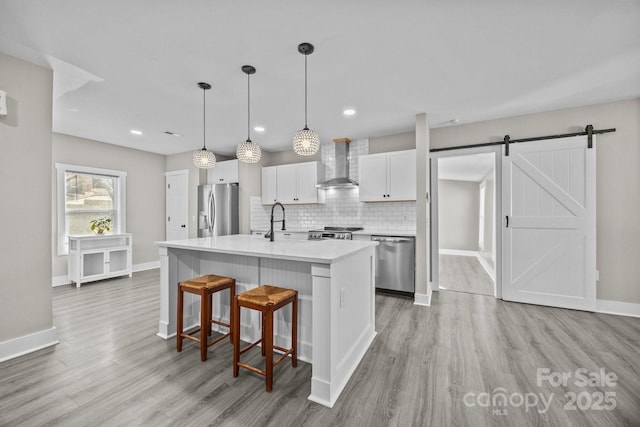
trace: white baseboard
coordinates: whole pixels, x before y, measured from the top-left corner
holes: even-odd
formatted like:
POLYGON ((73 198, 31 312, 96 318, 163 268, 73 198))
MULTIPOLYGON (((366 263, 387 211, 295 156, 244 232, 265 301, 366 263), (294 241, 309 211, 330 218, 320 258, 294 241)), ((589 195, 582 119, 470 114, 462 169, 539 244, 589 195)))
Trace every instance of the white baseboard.
POLYGON ((58 344, 56 328, 52 326, 52 328, 16 338, 6 341, 0 342, 0 362, 6 361, 44 348, 58 344))
POLYGON ((432 289, 432 284, 430 281, 428 284, 427 293, 425 294, 415 293, 414 296, 414 305, 421 306, 430 306, 431 301, 432 289))
MULTIPOLYGON (((134 264, 132 268, 132 272, 137 272, 160 268, 160 261, 153 261, 155 262, 150 262, 138 264, 134 264)), ((56 276, 52 277, 52 287, 64 286, 72 283, 67 274, 62 276, 56 276)))
POLYGON ((56 276, 52 277, 52 287, 56 287, 61 286, 68 285, 72 283, 67 275, 63 275, 65 276, 56 276))
POLYGON ((596 309, 593 311, 600 313, 618 315, 634 317, 640 317, 640 304, 623 302, 608 300, 596 300, 596 309))
POLYGON ((480 253, 476 253, 476 257, 483 268, 494 282, 495 282, 496 278, 495 277, 495 269, 482 257, 480 253))
POLYGON ((160 262, 158 259, 158 261, 136 264, 133 265, 132 270, 133 272, 137 272, 160 268, 160 262))

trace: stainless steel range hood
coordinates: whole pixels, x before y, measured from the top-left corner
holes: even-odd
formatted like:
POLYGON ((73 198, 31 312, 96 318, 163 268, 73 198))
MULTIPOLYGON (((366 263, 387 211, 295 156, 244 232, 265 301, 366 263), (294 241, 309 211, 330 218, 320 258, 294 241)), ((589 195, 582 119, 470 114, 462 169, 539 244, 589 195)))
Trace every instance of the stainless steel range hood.
POLYGON ((317 188, 325 189, 328 188, 354 188, 358 186, 359 183, 349 178, 349 163, 350 159, 349 152, 349 144, 351 141, 347 138, 340 138, 338 139, 334 139, 334 144, 335 174, 335 178, 330 179, 316 185, 317 188))

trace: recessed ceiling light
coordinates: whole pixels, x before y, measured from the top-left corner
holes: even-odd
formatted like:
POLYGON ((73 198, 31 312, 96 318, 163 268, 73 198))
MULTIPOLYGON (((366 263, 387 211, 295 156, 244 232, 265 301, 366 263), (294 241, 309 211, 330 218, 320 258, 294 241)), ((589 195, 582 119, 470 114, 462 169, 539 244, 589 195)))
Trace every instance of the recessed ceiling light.
POLYGON ((264 132, 265 130, 265 128, 261 126, 255 126, 254 129, 256 132, 264 132))
POLYGON ((178 137, 182 137, 183 135, 181 134, 169 131, 165 131, 164 133, 171 136, 178 137))
POLYGON ((343 115, 348 116, 352 116, 356 114, 356 110, 351 108, 350 108, 343 110, 343 115))
POLYGON ((130 133, 134 135, 142 135, 143 133, 142 131, 138 130, 130 130, 130 133))
POLYGON ((70 112, 78 112, 81 111, 77 108, 68 108, 67 110, 70 112))

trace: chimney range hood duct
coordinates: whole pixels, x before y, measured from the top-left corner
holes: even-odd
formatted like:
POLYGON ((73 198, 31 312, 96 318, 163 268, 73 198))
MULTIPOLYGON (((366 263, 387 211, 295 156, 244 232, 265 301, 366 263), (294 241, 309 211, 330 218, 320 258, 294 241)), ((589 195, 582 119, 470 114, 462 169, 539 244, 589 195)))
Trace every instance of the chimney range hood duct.
POLYGON ((351 141, 347 138, 340 138, 338 139, 334 139, 334 146, 335 154, 334 152, 335 164, 335 178, 327 180, 315 186, 318 188, 324 189, 331 188, 354 188, 358 186, 358 182, 354 181, 349 178, 349 144, 351 141))

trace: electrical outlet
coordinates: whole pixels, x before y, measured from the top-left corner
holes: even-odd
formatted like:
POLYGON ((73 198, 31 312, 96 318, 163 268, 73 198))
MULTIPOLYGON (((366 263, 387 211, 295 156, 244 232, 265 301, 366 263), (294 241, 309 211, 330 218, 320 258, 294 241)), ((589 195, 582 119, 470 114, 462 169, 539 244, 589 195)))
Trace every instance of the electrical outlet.
POLYGON ((596 281, 599 281, 599 270, 596 270, 596 281))

